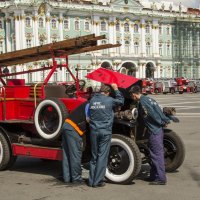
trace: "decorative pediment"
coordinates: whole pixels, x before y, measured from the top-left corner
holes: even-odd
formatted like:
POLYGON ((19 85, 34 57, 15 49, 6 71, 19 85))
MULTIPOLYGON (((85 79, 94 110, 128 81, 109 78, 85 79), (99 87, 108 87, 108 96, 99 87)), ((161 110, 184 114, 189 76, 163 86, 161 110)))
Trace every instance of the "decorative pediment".
POLYGON ((127 6, 127 8, 135 10, 142 10, 143 6, 140 4, 139 0, 116 0, 114 1, 109 5, 115 8, 123 8, 121 7, 126 8, 127 6))

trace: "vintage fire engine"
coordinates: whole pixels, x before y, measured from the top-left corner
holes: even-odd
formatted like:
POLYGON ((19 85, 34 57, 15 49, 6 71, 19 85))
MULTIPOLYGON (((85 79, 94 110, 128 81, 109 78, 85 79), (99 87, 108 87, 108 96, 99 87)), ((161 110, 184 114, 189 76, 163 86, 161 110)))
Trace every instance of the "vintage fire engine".
MULTIPOLYGON (((99 36, 89 35, 81 37, 51 44, 8 53, 0 55, 0 66, 10 66, 30 62, 52 58, 53 65, 39 69, 33 69, 28 71, 24 71, 7 74, 0 71, 0 80, 2 84, 0 98, 0 170, 4 170, 10 168, 16 160, 17 156, 27 156, 37 158, 53 160, 62 160, 61 138, 60 136, 62 126, 69 113, 79 105, 86 101, 92 94, 92 90, 82 91, 83 86, 78 77, 78 69, 75 76, 68 66, 68 55, 69 55, 119 46, 110 44, 102 45, 97 45, 97 40, 104 39, 106 36, 99 36), (11 79, 6 81, 3 79, 20 74, 31 73, 48 69, 48 74, 44 81, 40 83, 26 85, 24 80, 20 79, 11 79), (57 84, 55 85, 49 84, 49 80, 56 69, 62 67, 66 68, 74 80, 74 84, 69 84, 66 88, 65 84, 57 84), (65 59, 65 64, 56 64, 59 58, 65 59)), ((113 129, 113 133, 106 176, 109 181, 117 183, 129 183, 137 176, 140 171, 142 163, 149 162, 148 137, 145 129, 142 123, 137 122, 137 110, 135 105, 128 92, 131 86, 135 84, 141 85, 141 81, 133 77, 122 74, 104 68, 100 68, 87 75, 87 78, 107 84, 117 83, 121 91, 125 97, 125 105, 115 111, 115 119, 113 129)), ((170 129, 166 128, 164 138, 166 170, 170 172, 175 170, 180 167, 183 162, 185 154, 184 146, 180 137, 170 129)), ((87 135, 84 136, 84 150, 83 154, 84 162, 88 162, 90 158, 90 146, 87 135)))

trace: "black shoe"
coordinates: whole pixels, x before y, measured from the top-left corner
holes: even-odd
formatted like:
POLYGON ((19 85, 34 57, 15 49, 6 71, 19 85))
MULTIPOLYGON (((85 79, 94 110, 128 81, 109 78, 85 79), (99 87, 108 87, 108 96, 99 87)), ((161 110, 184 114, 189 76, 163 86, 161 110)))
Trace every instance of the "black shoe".
POLYGON ((145 178, 144 181, 149 182, 154 182, 155 180, 155 179, 148 177, 149 178, 145 178))
POLYGON ((78 181, 74 181, 70 184, 76 186, 84 185, 86 183, 82 180, 78 181))
POLYGON ((93 188, 103 187, 107 184, 104 182, 102 182, 98 184, 92 187, 95 187, 93 188))
POLYGON ((150 185, 166 185, 168 183, 165 181, 153 181, 148 184, 150 185))

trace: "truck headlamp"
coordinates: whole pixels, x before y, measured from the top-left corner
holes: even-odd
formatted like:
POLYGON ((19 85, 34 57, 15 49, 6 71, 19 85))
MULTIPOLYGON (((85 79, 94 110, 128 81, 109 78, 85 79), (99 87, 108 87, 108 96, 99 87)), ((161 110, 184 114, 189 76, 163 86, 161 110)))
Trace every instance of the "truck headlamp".
POLYGON ((132 112, 132 117, 133 119, 137 119, 138 115, 138 111, 137 108, 133 108, 131 112, 132 112))

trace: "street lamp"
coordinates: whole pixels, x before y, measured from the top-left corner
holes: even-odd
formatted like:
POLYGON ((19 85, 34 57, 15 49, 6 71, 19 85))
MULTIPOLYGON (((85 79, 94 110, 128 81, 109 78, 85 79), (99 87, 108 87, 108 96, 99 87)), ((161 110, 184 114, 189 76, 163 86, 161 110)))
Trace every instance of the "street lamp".
POLYGON ((176 69, 176 74, 177 78, 179 74, 179 70, 178 69, 180 63, 181 65, 181 62, 177 61, 178 62, 174 62, 176 69))

